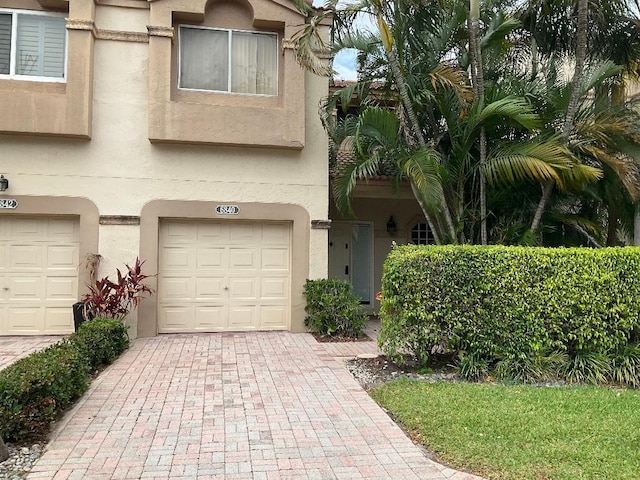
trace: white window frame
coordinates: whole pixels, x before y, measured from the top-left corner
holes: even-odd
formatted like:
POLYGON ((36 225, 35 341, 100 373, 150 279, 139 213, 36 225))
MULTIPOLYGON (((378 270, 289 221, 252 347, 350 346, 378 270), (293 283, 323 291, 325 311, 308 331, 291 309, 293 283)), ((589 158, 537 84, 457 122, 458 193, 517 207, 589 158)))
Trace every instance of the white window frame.
POLYGON ((230 95, 245 95, 267 97, 277 97, 279 93, 279 81, 280 59, 278 54, 279 36, 276 32, 268 32, 233 29, 227 29, 185 24, 180 24, 178 27, 178 90, 229 94, 230 95), (181 63, 182 41, 181 34, 182 28, 219 31, 228 33, 228 54, 229 64, 227 67, 228 71, 227 80, 228 90, 213 90, 181 87, 181 63), (232 47, 232 36, 234 32, 241 33, 257 34, 274 36, 276 39, 276 79, 275 94, 265 94, 238 92, 230 91, 232 83, 231 75, 232 47))
POLYGON ((45 16, 65 18, 64 14, 49 12, 43 12, 30 10, 10 9, 0 8, 0 14, 12 14, 12 23, 10 55, 10 70, 9 74, 0 74, 0 79, 12 79, 24 81, 46 82, 59 83, 66 83, 67 79, 68 45, 68 31, 65 27, 65 45, 64 54, 63 77, 54 77, 38 76, 15 74, 16 64, 17 35, 18 23, 17 19, 20 14, 36 16, 45 16))

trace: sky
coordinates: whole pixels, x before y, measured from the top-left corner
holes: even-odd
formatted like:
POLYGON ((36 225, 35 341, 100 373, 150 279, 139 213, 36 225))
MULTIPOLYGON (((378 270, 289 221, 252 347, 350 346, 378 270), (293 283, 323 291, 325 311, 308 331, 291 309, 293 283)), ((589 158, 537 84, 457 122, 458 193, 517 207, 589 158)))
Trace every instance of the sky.
MULTIPOLYGON (((348 80, 357 80, 356 63, 356 50, 352 49, 345 49, 337 54, 334 60, 333 67, 336 72, 334 76, 335 79, 348 80)), ((356 22, 359 28, 365 28, 363 29, 373 28, 372 25, 371 20, 367 18, 362 18, 356 22)), ((320 8, 325 2, 325 0, 313 0, 313 5, 320 8)), ((344 0, 345 4, 351 0, 344 0)))
POLYGON ((334 60, 333 67, 336 72, 334 76, 336 79, 347 80, 357 80, 357 74, 355 66, 356 64, 356 50, 352 49, 345 49, 337 54, 334 60))

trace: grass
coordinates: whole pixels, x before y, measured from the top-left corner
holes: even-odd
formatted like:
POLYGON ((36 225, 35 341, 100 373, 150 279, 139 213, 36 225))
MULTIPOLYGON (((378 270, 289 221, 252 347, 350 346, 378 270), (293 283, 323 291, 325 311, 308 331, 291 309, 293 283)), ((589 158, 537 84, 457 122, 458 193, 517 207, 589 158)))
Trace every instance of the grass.
POLYGON ((388 411, 416 439, 453 467, 477 474, 489 479, 517 480, 640 479, 640 392, 632 390, 586 387, 543 388, 539 387, 460 383, 426 383, 402 379, 371 391, 372 397, 388 411))

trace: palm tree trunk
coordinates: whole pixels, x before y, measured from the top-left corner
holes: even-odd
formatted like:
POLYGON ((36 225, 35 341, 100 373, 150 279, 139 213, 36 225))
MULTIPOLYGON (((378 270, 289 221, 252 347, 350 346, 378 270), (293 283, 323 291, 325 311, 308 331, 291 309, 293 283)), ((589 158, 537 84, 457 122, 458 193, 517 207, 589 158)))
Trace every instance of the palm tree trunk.
POLYGON ((640 246, 640 205, 636 204, 635 208, 634 225, 634 245, 636 246, 640 246))
POLYGON ((612 205, 607 208, 607 219, 608 223, 607 228, 607 237, 606 246, 615 246, 617 243, 617 238, 618 222, 619 218, 618 213, 612 205))
MULTIPOLYGON (((585 60, 587 52, 588 8, 588 0, 578 0, 576 46, 576 52, 574 73, 572 81, 572 90, 563 127, 562 135, 567 142, 574 125, 580 97, 580 87, 582 80, 585 60)), ((538 230, 542 216, 545 210, 555 184, 555 180, 548 180, 543 187, 543 193, 537 208, 532 222, 531 229, 534 233, 538 230)))
MULTIPOLYGON (((421 147, 426 147, 426 141, 424 137, 411 102, 407 88, 397 59, 393 50, 387 51, 387 58, 397 87, 399 92, 402 104, 411 125, 411 130, 416 140, 421 147)), ((445 201, 441 208, 444 215, 448 231, 448 235, 454 243, 456 239, 455 229, 447 202, 445 201)), ((434 223, 420 198, 416 196, 421 207, 430 226, 434 223)), ((415 189, 413 186, 415 195, 415 189)))
MULTIPOLYGON (((470 48, 471 67, 473 88, 476 102, 483 106, 484 100, 484 85, 482 55, 478 40, 479 34, 479 0, 471 0, 468 20, 470 48)), ((488 242, 487 225, 486 180, 482 168, 479 169, 480 197, 481 237, 481 244, 485 246, 488 242)), ((480 157, 479 162, 482 167, 486 161, 486 149, 487 145, 485 128, 481 128, 480 135, 480 157)))

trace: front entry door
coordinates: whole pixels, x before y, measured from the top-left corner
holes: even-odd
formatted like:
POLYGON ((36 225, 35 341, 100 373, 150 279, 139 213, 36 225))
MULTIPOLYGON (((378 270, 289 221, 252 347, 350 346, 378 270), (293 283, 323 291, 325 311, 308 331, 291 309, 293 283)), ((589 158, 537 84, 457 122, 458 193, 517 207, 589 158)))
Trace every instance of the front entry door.
POLYGON ((373 240, 373 224, 367 223, 333 222, 329 231, 329 277, 346 281, 352 284, 356 295, 360 297, 363 305, 372 305, 373 240))

